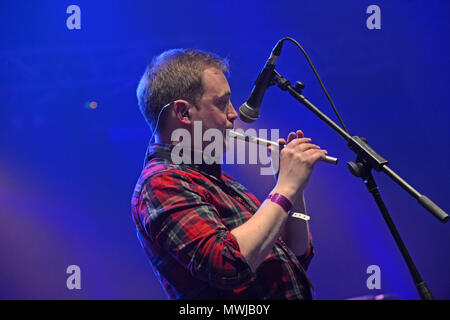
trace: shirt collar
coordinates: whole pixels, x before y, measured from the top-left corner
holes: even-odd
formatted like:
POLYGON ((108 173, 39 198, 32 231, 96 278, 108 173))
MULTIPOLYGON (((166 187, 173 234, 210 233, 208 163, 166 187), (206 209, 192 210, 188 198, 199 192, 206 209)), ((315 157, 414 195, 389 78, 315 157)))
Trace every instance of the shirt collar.
MULTIPOLYGON (((214 162, 211 164, 205 163, 202 151, 198 151, 193 149, 185 147, 181 149, 181 153, 185 152, 189 152, 190 154, 191 163, 183 163, 180 165, 188 166, 196 169, 202 171, 219 179, 221 178, 221 163, 214 162), (196 163, 200 161, 193 161, 201 159, 201 163, 196 163), (197 157, 194 155, 197 154, 197 157)), ((172 152, 175 145, 171 144, 157 143, 153 143, 148 146, 146 157, 146 163, 152 159, 163 159, 170 163, 174 163, 172 156, 172 152)))

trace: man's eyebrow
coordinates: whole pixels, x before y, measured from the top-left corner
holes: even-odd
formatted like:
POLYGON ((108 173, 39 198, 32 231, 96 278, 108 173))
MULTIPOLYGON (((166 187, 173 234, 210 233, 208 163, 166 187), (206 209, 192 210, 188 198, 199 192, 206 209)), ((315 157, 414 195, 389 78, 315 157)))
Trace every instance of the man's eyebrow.
POLYGON ((231 92, 227 91, 226 93, 222 94, 222 95, 215 98, 214 100, 217 101, 221 101, 225 99, 227 99, 231 96, 231 92))

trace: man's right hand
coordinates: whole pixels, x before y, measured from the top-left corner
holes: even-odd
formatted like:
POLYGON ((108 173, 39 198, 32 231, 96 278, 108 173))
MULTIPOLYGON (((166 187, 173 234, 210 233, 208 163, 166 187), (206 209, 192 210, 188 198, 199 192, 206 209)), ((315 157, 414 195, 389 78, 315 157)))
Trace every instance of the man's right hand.
MULTIPOLYGON (((292 203, 296 199, 297 195, 303 192, 308 182, 315 164, 322 158, 325 158, 327 151, 321 149, 318 145, 312 144, 310 138, 305 138, 302 131, 298 129, 297 133, 291 132, 288 137, 288 141, 279 138, 278 143, 285 146, 279 153, 275 152, 272 156, 279 156, 279 169, 277 183, 275 189, 280 193, 287 197, 292 203)), ((271 151, 273 151, 272 147, 269 147, 271 151)))

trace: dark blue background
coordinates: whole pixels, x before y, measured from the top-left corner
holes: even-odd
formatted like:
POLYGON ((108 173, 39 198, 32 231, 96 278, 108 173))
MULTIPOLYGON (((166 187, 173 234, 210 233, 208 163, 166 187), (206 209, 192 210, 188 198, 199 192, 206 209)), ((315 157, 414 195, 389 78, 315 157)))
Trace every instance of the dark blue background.
MULTIPOLYGON (((173 47, 193 47, 214 52, 231 60, 232 101, 236 108, 246 99, 257 74, 277 40, 285 36, 296 38, 309 53, 352 134, 367 137, 372 146, 390 161, 390 166, 421 192, 427 195, 445 210, 450 210, 449 192, 449 55, 450 1, 311 1, 1 1, 0 17, 0 299, 166 299, 136 238, 130 208, 131 194, 141 169, 145 149, 150 133, 137 107, 135 88, 144 69, 154 55, 173 47), (82 273, 82 290, 66 289, 66 267, 72 264, 80 265, 82 273), (73 3, 81 7, 81 30, 68 30, 66 8, 73 3), (371 3, 381 7, 381 30, 368 30, 366 9, 371 3), (94 110, 85 107, 88 101, 98 101, 98 108, 94 110)), ((349 174, 345 163, 355 158, 339 137, 287 94, 273 87, 266 94, 261 118, 255 125, 260 128, 280 128, 283 136, 298 128, 342 161, 337 167, 318 163, 306 194, 316 252, 309 271, 317 299, 340 299, 369 294, 392 293, 407 299, 417 299, 417 293, 403 261, 374 202, 362 183, 349 174), (366 268, 374 264, 381 268, 381 290, 368 290, 366 268)), ((449 226, 440 223, 399 187, 382 174, 376 174, 382 194, 419 269, 437 298, 450 299, 449 226)), ((277 69, 292 81, 300 80, 306 83, 305 95, 335 120, 331 109, 303 56, 291 43, 286 43, 277 69)), ((260 176, 258 166, 226 165, 225 170, 237 178, 262 200, 272 188, 274 178, 260 176)))

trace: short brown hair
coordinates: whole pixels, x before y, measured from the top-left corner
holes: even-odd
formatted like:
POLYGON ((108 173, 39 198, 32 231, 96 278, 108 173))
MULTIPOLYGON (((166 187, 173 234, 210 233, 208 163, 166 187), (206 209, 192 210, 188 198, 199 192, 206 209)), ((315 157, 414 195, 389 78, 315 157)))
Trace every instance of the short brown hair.
MULTIPOLYGON (((209 67, 214 67, 228 74, 229 66, 228 61, 210 53, 192 49, 173 49, 164 52, 158 56, 157 55, 147 67, 142 77, 137 88, 137 96, 139 107, 142 113, 150 127, 154 132, 157 117, 163 106, 177 99, 184 99, 196 105, 204 93, 204 89, 202 83, 202 74, 205 69, 209 67)), ((158 125, 161 125, 162 119, 158 125)))

